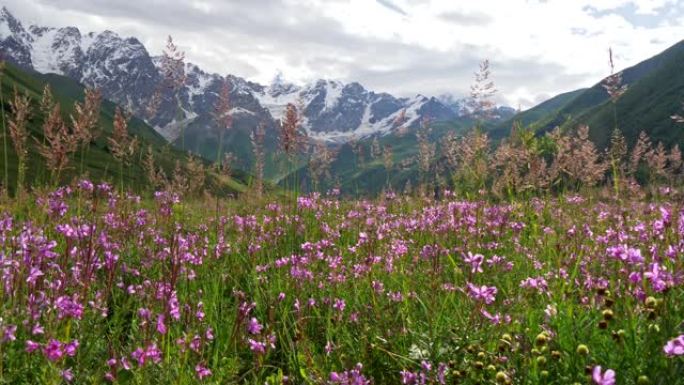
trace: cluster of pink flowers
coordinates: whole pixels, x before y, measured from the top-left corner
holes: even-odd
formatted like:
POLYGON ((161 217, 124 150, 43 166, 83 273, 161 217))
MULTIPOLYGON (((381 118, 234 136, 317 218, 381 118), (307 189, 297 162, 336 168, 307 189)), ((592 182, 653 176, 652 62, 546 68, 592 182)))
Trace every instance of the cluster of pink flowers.
MULTIPOLYGON (((296 205, 272 203, 249 212, 240 207, 223 216, 218 213, 195 223, 184 219, 198 213, 184 213, 178 196, 169 192, 156 193, 154 201, 141 203, 140 197, 116 193, 109 185, 83 182, 46 194, 39 203, 45 223, 0 214, 0 300, 7 304, 0 311, 0 340, 2 351, 43 363, 66 381, 80 382, 97 374, 114 383, 131 374, 145 376, 179 364, 185 376, 219 382, 225 370, 214 367, 217 357, 230 356, 239 372, 257 375, 261 384, 279 368, 295 382, 307 372, 317 384, 368 385, 378 369, 360 364, 350 367, 359 353, 380 351, 379 356, 409 356, 414 362, 387 363, 394 382, 409 385, 446 384, 466 365, 497 363, 505 380, 525 371, 505 350, 516 346, 516 354, 526 354, 528 336, 512 327, 533 318, 543 331, 542 344, 556 339, 563 316, 604 314, 595 331, 610 333, 619 341, 619 317, 674 317, 664 311, 684 286, 681 259, 684 254, 684 214, 671 204, 636 204, 628 212, 615 205, 588 202, 579 196, 566 199, 571 206, 551 200, 532 199, 529 212, 511 204, 427 199, 407 210, 398 196, 378 201, 345 202, 330 196, 311 195, 297 199, 296 205), (462 347, 480 338, 503 343, 482 358, 439 362, 464 353, 462 347), (325 366, 320 370, 298 371, 286 366, 295 360, 301 365, 325 366), (369 339, 347 339, 360 333, 368 333, 369 339), (445 314, 467 314, 445 322, 445 314), (558 300, 558 288, 563 288, 563 300, 558 300), (571 313, 563 301, 573 302, 571 313), (517 334, 505 339, 490 337, 517 334)), ((658 340, 659 357, 670 366, 682 361, 673 358, 684 355, 683 335, 668 341, 658 340)), ((595 365, 590 375, 596 385, 615 385, 617 372, 595 365)), ((593 347, 589 360, 617 368, 616 361, 593 347)), ((678 335, 681 331, 668 329, 659 335, 678 335)))
POLYGON ((401 380, 401 384, 406 385, 415 385, 438 384, 442 385, 446 384, 446 373, 448 368, 445 363, 439 363, 436 368, 429 361, 422 361, 419 370, 414 372, 413 371, 403 370, 400 372, 401 380))
POLYGON ((359 362, 353 369, 342 371, 344 372, 331 372, 329 376, 329 384, 350 385, 368 385, 372 382, 362 374, 363 365, 359 362))

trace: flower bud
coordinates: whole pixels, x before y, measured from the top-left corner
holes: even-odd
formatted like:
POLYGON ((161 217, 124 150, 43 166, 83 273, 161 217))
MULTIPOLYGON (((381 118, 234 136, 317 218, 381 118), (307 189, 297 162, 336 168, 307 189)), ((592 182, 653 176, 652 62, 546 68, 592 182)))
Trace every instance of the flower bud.
POLYGON ((507 381, 508 377, 505 372, 501 371, 500 371, 496 373, 496 382, 500 383, 504 383, 507 381))
POLYGON ((607 309, 602 312, 602 313, 604 320, 609 321, 613 319, 614 315, 613 311, 609 309, 607 309))
POLYGON ((543 346, 547 343, 548 339, 547 335, 546 334, 542 332, 543 333, 538 334, 535 340, 535 345, 539 347, 543 346))
POLYGON ((588 346, 584 344, 579 344, 581 345, 578 345, 576 350, 577 354, 584 356, 588 355, 589 354, 589 350, 588 346))

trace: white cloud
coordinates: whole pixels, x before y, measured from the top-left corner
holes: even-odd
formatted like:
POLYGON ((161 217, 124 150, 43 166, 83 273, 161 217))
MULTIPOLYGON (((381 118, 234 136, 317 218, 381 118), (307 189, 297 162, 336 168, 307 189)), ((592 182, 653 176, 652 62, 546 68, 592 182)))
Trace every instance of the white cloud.
POLYGON ((121 34, 139 37, 154 55, 160 52, 167 34, 173 35, 190 60, 211 71, 234 74, 267 83, 279 70, 288 78, 299 81, 322 77, 361 82, 372 89, 408 96, 413 94, 466 93, 478 61, 486 57, 490 59, 502 101, 510 105, 527 107, 541 97, 590 85, 608 74, 607 49, 613 46, 618 69, 628 67, 657 53, 684 38, 684 6, 675 0, 546 0, 514 0, 457 2, 450 0, 282 0, 253 0, 246 2, 215 0, 170 1, 147 0, 4 0, 12 12, 46 25, 75 25, 85 31, 111 29, 121 34))

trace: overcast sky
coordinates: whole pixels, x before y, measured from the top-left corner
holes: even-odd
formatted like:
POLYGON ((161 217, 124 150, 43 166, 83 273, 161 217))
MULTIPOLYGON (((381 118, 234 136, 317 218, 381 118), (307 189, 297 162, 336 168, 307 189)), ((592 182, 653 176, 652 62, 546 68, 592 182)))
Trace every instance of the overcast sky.
POLYGON ((467 93, 478 62, 485 57, 490 60, 501 103, 526 108, 558 93, 591 85, 609 74, 608 47, 613 47, 617 69, 621 69, 639 62, 684 39, 684 0, 674 0, 378 0, 0 0, 16 15, 30 23, 52 26, 76 25, 83 32, 109 30, 140 39, 154 55, 159 54, 169 33, 186 53, 186 58, 208 71, 224 74, 230 73, 266 84, 280 71, 287 80, 302 82, 318 78, 358 81, 371 90, 390 92, 402 96, 467 93))

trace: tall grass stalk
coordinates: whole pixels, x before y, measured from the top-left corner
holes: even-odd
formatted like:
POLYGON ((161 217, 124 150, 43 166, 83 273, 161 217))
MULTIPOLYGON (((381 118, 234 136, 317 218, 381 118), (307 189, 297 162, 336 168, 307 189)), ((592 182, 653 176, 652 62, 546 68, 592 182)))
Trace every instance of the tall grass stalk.
POLYGON ((31 111, 30 97, 27 95, 21 95, 15 87, 13 100, 11 104, 12 110, 12 118, 9 122, 9 131, 14 147, 17 158, 17 169, 16 190, 15 195, 22 201, 24 190, 24 182, 27 168, 26 164, 29 150, 27 141, 29 136, 28 127, 28 123, 31 111))
POLYGON ((3 164, 4 177, 3 182, 4 180, 3 190, 5 193, 9 193, 9 149, 7 139, 8 132, 7 129, 5 111, 4 95, 2 83, 4 74, 5 66, 4 60, 3 62, 0 62, 0 111, 2 122, 3 151, 3 156, 4 166, 3 164))
POLYGON ((225 131, 230 129, 232 125, 233 119, 231 111, 230 94, 230 87, 228 79, 224 79, 216 102, 214 108, 214 118, 217 128, 219 137, 215 162, 216 162, 217 171, 221 169, 222 156, 223 152, 223 143, 225 131))

